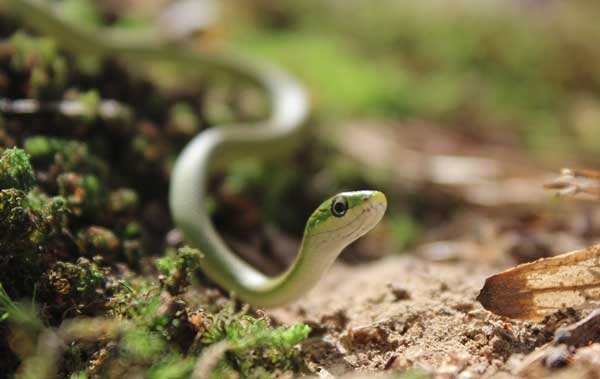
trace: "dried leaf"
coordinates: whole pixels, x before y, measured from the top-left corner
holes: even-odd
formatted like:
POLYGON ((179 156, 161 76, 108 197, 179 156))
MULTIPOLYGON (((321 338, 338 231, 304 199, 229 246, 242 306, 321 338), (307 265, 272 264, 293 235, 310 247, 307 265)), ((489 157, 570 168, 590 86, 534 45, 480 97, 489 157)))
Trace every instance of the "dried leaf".
POLYGON ((519 319, 539 319, 560 309, 569 307, 576 308, 582 308, 591 306, 593 301, 600 301, 600 245, 595 245, 586 249, 575 251, 550 258, 544 258, 530 263, 522 264, 490 277, 486 281, 477 299, 486 309, 498 315, 519 319))

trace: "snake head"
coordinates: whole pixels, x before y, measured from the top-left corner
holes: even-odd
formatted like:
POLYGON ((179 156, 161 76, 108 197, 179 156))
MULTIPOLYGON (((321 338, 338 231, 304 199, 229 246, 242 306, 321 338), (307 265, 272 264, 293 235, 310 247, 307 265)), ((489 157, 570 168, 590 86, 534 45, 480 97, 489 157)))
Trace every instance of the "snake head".
POLYGON ((339 193, 322 203, 313 213, 306 224, 305 237, 314 241, 316 240, 326 248, 342 249, 371 230, 382 218, 387 207, 387 201, 383 192, 366 190, 339 193))

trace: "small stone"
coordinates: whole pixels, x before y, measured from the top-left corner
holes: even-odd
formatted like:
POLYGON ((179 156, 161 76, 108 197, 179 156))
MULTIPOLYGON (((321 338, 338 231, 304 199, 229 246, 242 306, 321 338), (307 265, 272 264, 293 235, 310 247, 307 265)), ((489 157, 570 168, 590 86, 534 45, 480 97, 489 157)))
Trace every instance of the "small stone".
POLYGON ((568 365, 571 355, 566 345, 560 345, 550 349, 543 358, 542 362, 544 366, 551 369, 564 367, 568 365))
POLYGON ((411 299, 409 291, 402 287, 397 283, 391 283, 387 286, 394 297, 394 301, 407 300, 411 299))

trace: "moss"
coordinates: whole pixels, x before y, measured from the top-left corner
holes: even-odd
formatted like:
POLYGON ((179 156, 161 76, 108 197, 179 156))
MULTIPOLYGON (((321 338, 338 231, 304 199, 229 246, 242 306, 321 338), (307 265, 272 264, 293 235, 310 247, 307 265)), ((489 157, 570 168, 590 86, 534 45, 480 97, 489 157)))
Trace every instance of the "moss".
POLYGON ((67 206, 67 202, 63 197, 59 196, 49 197, 45 193, 34 191, 30 191, 27 196, 28 202, 36 227, 32 232, 29 239, 31 243, 40 244, 44 243, 64 230, 67 224, 67 216, 69 212, 67 206))
POLYGON ((29 160, 29 156, 24 150, 17 148, 3 150, 0 156, 0 189, 14 188, 25 191, 29 191, 35 183, 35 179, 33 169, 29 160))
POLYGON ((9 251, 13 249, 22 250, 34 249, 38 245, 51 238, 62 229, 64 225, 66 212, 65 201, 60 197, 50 197, 33 194, 29 196, 24 192, 16 189, 6 189, 0 191, 0 250, 9 251))
POLYGON ((200 261, 203 256, 199 250, 188 247, 184 247, 177 250, 175 254, 172 253, 158 259, 157 262, 157 268, 162 276, 161 281, 167 290, 172 294, 180 294, 186 289, 190 282, 192 274, 200 268, 200 261))
MULTIPOLYGON (((207 309, 189 306, 185 300, 186 296, 173 296, 165 291, 161 292, 152 283, 136 281, 115 291, 111 298, 109 307, 114 310, 113 317, 126 317, 135 325, 118 343, 118 350, 112 358, 112 364, 129 366, 136 365, 143 372, 145 377, 168 378, 189 377, 197 357, 205 353, 207 347, 221 341, 227 341, 229 348, 215 372, 216 377, 225 372, 229 372, 241 378, 270 378, 274 372, 292 371, 297 372, 303 368, 297 347, 308 335, 310 328, 302 324, 286 327, 273 327, 266 316, 253 316, 244 311, 236 313, 230 303, 212 313, 207 309)), ((173 256, 169 259, 161 258, 160 270, 175 270, 185 265, 186 255, 195 261, 197 256, 197 251, 185 251, 178 253, 184 257, 173 256)), ((189 262, 186 267, 194 267, 189 262)))
POLYGON ((98 255, 104 258, 108 262, 114 262, 116 259, 121 247, 121 242, 113 232, 109 229, 99 226, 92 225, 80 230, 77 235, 77 241, 80 248, 80 253, 85 256, 92 257, 98 255))
POLYGON ((58 173, 72 172, 102 175, 107 171, 102 162, 90 152, 87 144, 79 141, 45 136, 32 136, 25 140, 23 148, 30 156, 34 164, 39 165, 46 165, 51 164, 55 166, 54 171, 58 173))
POLYGON ((106 280, 107 270, 99 267, 96 263, 85 258, 79 258, 76 263, 58 261, 45 273, 41 281, 40 292, 40 296, 53 305, 52 312, 64 318, 64 312, 74 315, 81 314, 90 314, 104 308, 106 299, 106 280))
POLYGON ((32 37, 22 32, 17 32, 10 37, 10 42, 14 49, 14 53, 11 60, 12 67, 18 71, 29 72, 29 85, 27 88, 27 95, 30 97, 39 97, 56 91, 64 86, 67 76, 67 66, 64 57, 59 55, 55 41, 49 38, 32 37))
POLYGON ((177 355, 171 355, 157 362, 146 371, 146 377, 153 379, 181 379, 189 377, 193 369, 196 360, 192 357, 183 358, 177 355))
MULTIPOLYGON (((78 99, 85 108, 84 117, 72 118, 45 112, 24 117, 11 115, 0 129, 0 146, 22 145, 23 150, 15 150, 26 159, 28 171, 22 170, 13 175, 4 170, 11 182, 0 189, 0 280, 13 298, 27 297, 40 304, 39 332, 46 326, 48 335, 60 334, 62 326, 68 327, 77 323, 92 328, 94 323, 87 319, 67 320, 80 315, 121 320, 128 330, 118 336, 74 339, 65 344, 66 349, 57 362, 48 360, 42 364, 58 367, 60 376, 76 378, 93 377, 131 371, 135 376, 164 379, 189 377, 199 356, 209 344, 207 339, 199 342, 204 327, 213 328, 215 339, 231 341, 231 351, 222 359, 225 366, 248 377, 262 375, 273 367, 279 370, 298 367, 293 343, 305 337, 304 330, 273 328, 268 319, 224 311, 206 320, 228 320, 203 323, 194 318, 218 309, 214 295, 197 296, 199 291, 187 292, 202 259, 201 252, 188 248, 178 249, 158 260, 160 280, 154 276, 153 258, 140 259, 149 244, 159 240, 158 253, 165 232, 173 226, 166 213, 155 212, 166 208, 166 180, 174 150, 168 136, 183 140, 198 132, 206 118, 186 96, 168 100, 158 91, 147 91, 149 86, 137 86, 137 79, 115 85, 102 83, 106 77, 120 73, 119 66, 97 60, 97 77, 81 71, 80 60, 63 56, 53 40, 16 33, 11 40, 15 52, 10 54, 11 64, 6 63, 9 97, 38 98, 42 104, 62 99, 78 99), (135 106, 143 115, 125 132, 97 118, 99 101, 106 94, 135 106), (147 113, 140 104, 157 104, 147 113), (245 327, 258 334, 253 337, 239 329, 245 327), (152 94, 152 100, 143 99, 147 94, 152 94), (189 305, 189 298, 200 301, 189 305), (94 128, 84 125, 94 121, 94 128), (38 180, 36 184, 32 165, 38 180)), ((16 314, 10 302, 4 302, 0 293, 0 318, 11 319, 16 314)), ((35 339, 31 339, 28 351, 18 353, 20 357, 35 356, 35 339)), ((66 12, 89 14, 74 0, 66 12)), ((2 340, 1 352, 8 351, 16 345, 2 340)), ((3 153, 3 157, 15 152, 11 149, 3 153)), ((218 302, 228 302, 220 296, 218 302)))
POLYGON ((110 193, 108 201, 108 207, 112 213, 117 214, 129 214, 134 212, 137 210, 139 203, 139 199, 137 194, 134 190, 126 188, 121 188, 110 193))
POLYGON ((82 371, 74 373, 69 376, 69 379, 87 379, 89 378, 87 374, 85 372, 82 371))
POLYGON ((27 201, 26 194, 22 191, 15 189, 6 189, 0 191, 0 240, 5 247, 10 248, 12 243, 19 241, 23 236, 27 234, 28 226, 30 224, 27 212, 27 201))
POLYGON ((166 345, 165 341, 161 336, 154 333, 139 329, 138 330, 134 329, 125 334, 120 344, 120 353, 127 359, 134 361, 143 361, 150 360, 159 355, 166 349, 166 345))
POLYGON ((229 341, 231 347, 226 359, 222 362, 214 376, 225 375, 229 372, 239 372, 242 378, 264 378, 275 377, 275 373, 289 370, 298 371, 301 367, 298 351, 294 347, 306 339, 310 331, 309 327, 303 324, 299 324, 287 327, 272 328, 269 318, 263 317, 257 318, 242 314, 233 315, 225 311, 219 314, 208 316, 205 322, 205 330, 201 338, 202 343, 211 344, 223 340, 229 341))
POLYGON ((102 186, 98 177, 91 175, 82 175, 74 173, 63 173, 56 179, 59 187, 59 194, 66 199, 69 208, 77 216, 87 215, 88 216, 92 215, 101 209, 107 200, 106 189, 102 186))
POLYGON ((65 225, 67 212, 64 199, 57 197, 51 198, 35 192, 26 193, 16 189, 12 188, 0 191, 0 282, 4 283, 12 294, 24 295, 32 292, 35 284, 44 269, 42 262, 46 259, 52 260, 51 255, 43 256, 47 249, 52 250, 49 246, 60 236, 65 225))

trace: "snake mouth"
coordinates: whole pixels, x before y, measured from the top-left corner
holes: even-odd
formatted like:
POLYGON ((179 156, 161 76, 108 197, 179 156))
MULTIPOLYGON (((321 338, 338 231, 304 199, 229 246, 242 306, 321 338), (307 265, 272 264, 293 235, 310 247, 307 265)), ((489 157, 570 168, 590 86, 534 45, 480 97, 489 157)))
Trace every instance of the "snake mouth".
POLYGON ((383 193, 379 191, 372 191, 371 195, 366 199, 368 200, 370 199, 372 206, 374 208, 380 209, 384 213, 387 208, 387 199, 384 193, 383 193))
POLYGON ((355 221, 356 225, 351 228, 346 227, 347 232, 342 235, 342 239, 346 240, 348 244, 367 234, 371 229, 377 225, 383 216, 386 207, 385 203, 379 202, 374 202, 362 210, 361 214, 355 221))
POLYGON ((373 191, 369 198, 369 205, 362 211, 368 214, 368 215, 363 222, 363 228, 360 229, 360 236, 364 235, 367 232, 377 224, 383 217, 387 208, 387 199, 385 195, 381 192, 377 191, 373 191))

